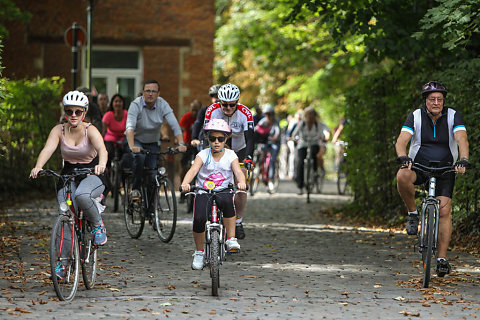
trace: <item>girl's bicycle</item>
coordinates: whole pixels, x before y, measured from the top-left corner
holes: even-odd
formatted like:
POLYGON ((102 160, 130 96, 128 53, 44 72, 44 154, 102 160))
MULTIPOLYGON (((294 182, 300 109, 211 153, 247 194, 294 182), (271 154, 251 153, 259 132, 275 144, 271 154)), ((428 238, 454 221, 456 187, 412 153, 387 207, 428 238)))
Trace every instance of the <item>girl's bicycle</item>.
POLYGON ((206 224, 205 239, 205 250, 206 264, 210 269, 210 276, 212 280, 212 296, 218 296, 218 289, 220 286, 220 274, 219 272, 220 266, 226 259, 226 229, 223 224, 223 212, 217 207, 216 198, 216 194, 223 191, 228 190, 232 193, 247 192, 238 190, 231 185, 224 189, 216 191, 212 189, 216 186, 213 182, 208 182, 206 188, 191 186, 191 192, 187 193, 187 195, 196 193, 199 191, 204 191, 212 195, 211 203, 212 203, 206 224))
POLYGON ((425 187, 427 194, 422 200, 422 208, 420 220, 419 251, 422 255, 422 259, 424 272, 423 281, 423 288, 428 288, 431 275, 431 268, 432 256, 434 261, 436 261, 437 253, 437 247, 439 227, 440 211, 439 206, 440 202, 435 195, 436 179, 445 174, 455 172, 455 166, 439 167, 437 162, 431 162, 429 166, 425 166, 418 163, 413 163, 412 170, 421 172, 429 177, 429 181, 426 183, 425 187))
POLYGON ((76 213, 71 197, 71 184, 77 178, 81 178, 94 173, 94 170, 90 168, 75 168, 72 174, 67 174, 61 175, 51 170, 43 170, 39 172, 38 176, 52 176, 61 180, 63 186, 66 186, 66 202, 60 203, 60 214, 57 218, 53 226, 49 254, 50 252, 51 277, 55 291, 59 299, 63 301, 71 301, 74 297, 78 287, 80 267, 81 266, 84 284, 87 289, 92 289, 96 280, 98 246, 94 246, 93 226, 86 219, 81 209, 76 213), (61 278, 56 274, 59 268, 63 269, 65 277, 61 278))
MULTIPOLYGON (((157 233, 162 242, 168 242, 172 239, 176 229, 177 213, 177 205, 174 186, 170 179, 168 178, 165 167, 161 166, 154 168, 144 167, 144 175, 143 184, 141 188, 141 198, 137 200, 131 199, 129 195, 132 190, 133 180, 133 172, 129 169, 124 170, 123 186, 125 195, 124 199, 124 215, 126 227, 129 234, 132 238, 139 238, 143 231, 146 219, 151 223, 153 228, 157 233)), ((157 164, 163 162, 163 157, 168 154, 177 154, 179 150, 169 147, 167 151, 161 152, 153 152, 146 150, 142 150, 141 153, 153 155, 160 155, 157 164)))
POLYGON ((121 160, 122 150, 123 146, 122 141, 116 141, 114 144, 114 156, 111 162, 111 165, 109 177, 111 182, 112 188, 111 192, 114 202, 113 212, 119 212, 119 207, 120 201, 122 197, 121 191, 122 181, 122 173, 121 160))

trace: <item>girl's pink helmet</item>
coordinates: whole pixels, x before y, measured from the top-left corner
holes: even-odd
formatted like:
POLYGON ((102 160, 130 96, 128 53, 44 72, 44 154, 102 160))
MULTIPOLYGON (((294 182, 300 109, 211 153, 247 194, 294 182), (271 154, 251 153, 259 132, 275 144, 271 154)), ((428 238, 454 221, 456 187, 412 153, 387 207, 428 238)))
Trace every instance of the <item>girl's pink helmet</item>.
POLYGON ((212 119, 205 125, 204 130, 207 134, 210 131, 215 131, 224 133, 226 135, 231 135, 232 131, 231 129, 225 120, 221 119, 212 119))

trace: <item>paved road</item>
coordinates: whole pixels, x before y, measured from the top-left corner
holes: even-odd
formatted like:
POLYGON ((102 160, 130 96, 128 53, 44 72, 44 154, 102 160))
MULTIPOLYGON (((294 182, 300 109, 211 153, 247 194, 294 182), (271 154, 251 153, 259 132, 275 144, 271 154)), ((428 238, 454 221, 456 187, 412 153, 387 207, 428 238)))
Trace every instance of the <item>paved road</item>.
POLYGON ((415 239, 405 236, 402 231, 377 230, 344 226, 342 222, 328 217, 323 213, 351 200, 348 196, 337 196, 332 182, 326 187, 327 194, 315 195, 309 205, 303 196, 298 196, 293 183, 283 182, 278 194, 269 195, 262 190, 248 201, 248 215, 245 220, 247 238, 240 242, 242 249, 240 254, 230 256, 221 269, 220 297, 211 297, 209 271, 192 271, 190 265, 194 246, 191 234, 191 222, 184 205, 180 205, 178 230, 170 244, 162 244, 150 228, 146 229, 140 239, 134 240, 127 236, 121 214, 107 212, 104 216, 108 233, 108 243, 101 251, 101 269, 97 288, 88 291, 81 287, 72 303, 57 302, 48 275, 48 247, 50 224, 55 215, 54 202, 45 200, 6 209, 9 221, 0 220, 1 241, 0 280, 0 319, 67 319, 93 316, 97 319, 243 319, 414 319, 418 317, 425 319, 467 319, 480 317, 480 260, 473 256, 458 252, 449 252, 457 273, 444 279, 433 278, 433 288, 426 290, 420 289, 421 273, 419 266, 419 254, 413 251, 415 239))

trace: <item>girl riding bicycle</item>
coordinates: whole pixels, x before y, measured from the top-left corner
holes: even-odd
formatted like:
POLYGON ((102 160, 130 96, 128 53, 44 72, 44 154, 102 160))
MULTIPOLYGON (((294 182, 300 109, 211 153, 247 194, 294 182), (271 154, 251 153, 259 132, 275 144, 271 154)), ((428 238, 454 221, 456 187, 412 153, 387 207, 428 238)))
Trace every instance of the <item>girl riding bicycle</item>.
MULTIPOLYGON (((70 91, 64 97, 62 102, 64 109, 66 123, 56 125, 51 131, 44 147, 40 153, 35 166, 30 173, 30 178, 37 178, 39 173, 60 144, 60 148, 64 164, 61 174, 70 174, 74 168, 94 168, 96 175, 89 175, 80 181, 75 181, 72 186, 72 198, 75 208, 83 211, 87 218, 94 226, 94 245, 104 245, 107 241, 106 230, 97 205, 94 199, 100 196, 104 190, 104 184, 99 176, 103 177, 108 156, 101 134, 96 127, 83 121, 88 110, 89 101, 86 95, 78 91, 70 91)), ((59 185, 57 196, 59 206, 66 201, 66 186, 59 185)), ((55 271, 60 279, 65 277, 65 270, 60 264, 55 271)), ((72 235, 67 236, 70 240, 72 235)), ((66 249, 70 246, 66 244, 66 249)))
MULTIPOLYGON (((227 123, 222 119, 212 119, 206 125, 204 129, 205 135, 209 141, 210 147, 199 152, 196 157, 192 166, 186 174, 181 185, 182 191, 189 192, 191 181, 197 176, 196 181, 196 185, 205 188, 206 182, 213 182, 215 186, 214 190, 221 190, 225 188, 230 184, 234 182, 234 176, 238 182, 238 189, 242 190, 246 190, 246 182, 245 177, 240 167, 238 159, 234 151, 225 148, 225 141, 231 135, 232 131, 227 123)), ((200 193, 195 195, 193 215, 193 235, 196 247, 196 250, 193 255, 192 269, 197 270, 202 269, 204 265, 204 252, 205 226, 207 219, 210 196, 208 193, 200 193)), ((227 231, 228 238, 226 242, 228 252, 237 251, 241 248, 235 237, 235 218, 234 195, 227 190, 224 192, 219 192, 216 196, 218 208, 223 212, 223 222, 227 231)))

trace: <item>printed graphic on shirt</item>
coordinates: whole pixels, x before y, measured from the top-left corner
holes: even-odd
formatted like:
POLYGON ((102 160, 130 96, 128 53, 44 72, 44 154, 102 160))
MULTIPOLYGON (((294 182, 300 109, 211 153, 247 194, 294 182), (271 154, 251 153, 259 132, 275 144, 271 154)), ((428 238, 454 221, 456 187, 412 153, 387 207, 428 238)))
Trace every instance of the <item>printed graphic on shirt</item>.
POLYGON ((215 184, 215 188, 220 187, 225 179, 226 178, 222 175, 223 174, 219 172, 210 175, 206 178, 203 184, 203 188, 210 189, 207 185, 209 182, 213 182, 215 184))

